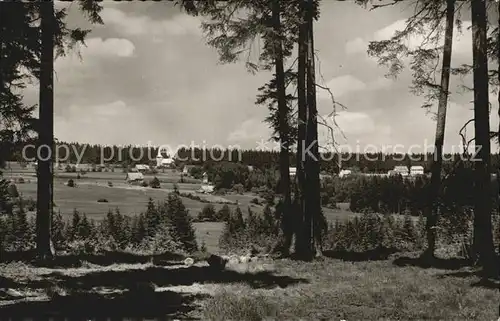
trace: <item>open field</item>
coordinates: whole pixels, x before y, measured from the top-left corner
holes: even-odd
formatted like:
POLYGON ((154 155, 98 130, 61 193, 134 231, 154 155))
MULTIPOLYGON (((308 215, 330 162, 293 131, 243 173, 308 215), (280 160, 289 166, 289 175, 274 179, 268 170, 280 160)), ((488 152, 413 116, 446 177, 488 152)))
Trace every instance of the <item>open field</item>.
MULTIPOLYGON (((230 202, 229 206, 233 211, 238 205, 246 216, 248 206, 255 212, 262 212, 263 206, 250 203, 257 196, 251 193, 239 194, 229 194, 221 196, 202 194, 196 192, 200 187, 200 183, 176 183, 180 178, 180 172, 169 170, 164 173, 160 173, 156 175, 162 183, 160 189, 153 189, 148 187, 130 186, 124 181, 125 174, 120 171, 112 172, 89 172, 77 180, 77 173, 56 172, 54 183, 54 201, 57 209, 66 217, 70 217, 75 209, 93 219, 102 219, 109 211, 118 208, 123 215, 135 215, 145 211, 149 197, 156 201, 161 201, 165 200, 169 192, 173 191, 175 182, 181 193, 190 193, 212 203, 217 211, 224 205, 219 202, 230 202), (76 182, 77 187, 72 188, 65 185, 70 178, 76 182), (98 202, 97 199, 105 199, 109 202, 98 202), (107 182, 113 182, 113 187, 108 186, 107 182)), ((223 223, 209 222, 194 223, 199 244, 204 241, 208 250, 215 253, 219 251, 218 244, 223 227, 223 223)), ((5 172, 6 178, 17 178, 22 177, 26 180, 24 184, 16 184, 20 193, 24 198, 36 199, 36 176, 33 169, 22 169, 12 165, 12 169, 5 172)), ((328 221, 333 222, 338 219, 344 220, 360 214, 349 212, 349 204, 338 204, 339 208, 335 210, 326 208, 323 209, 328 221)), ((194 218, 207 203, 185 197, 181 197, 184 204, 194 218)), ((152 175, 146 176, 146 180, 153 179, 152 175)))
MULTIPOLYGON (((251 201, 258 196, 251 193, 239 194, 229 194, 221 196, 201 194, 196 192, 200 187, 201 183, 178 183, 181 172, 169 170, 164 173, 159 173, 155 175, 145 175, 145 180, 150 180, 155 176, 159 178, 161 185, 161 189, 154 189, 146 187, 130 186, 125 181, 125 174, 120 172, 89 172, 77 180, 77 173, 56 172, 54 182, 54 202, 63 215, 71 215, 75 208, 79 211, 95 219, 100 219, 111 209, 119 208, 122 214, 131 215, 138 214, 145 210, 149 196, 156 201, 163 201, 173 189, 175 183, 181 193, 191 193, 213 203, 217 210, 224 206, 220 202, 237 203, 244 213, 248 207, 257 212, 262 210, 264 206, 252 204, 251 201), (76 188, 66 187, 65 183, 72 178, 77 184, 76 188), (108 203, 100 203, 96 201, 101 198, 107 199, 108 203), (107 182, 112 182, 114 187, 108 187, 107 182)), ((12 169, 5 172, 6 179, 23 177, 27 183, 17 185, 19 191, 23 197, 36 199, 36 176, 33 169, 22 169, 12 165, 12 169)), ((340 204, 341 210, 323 209, 328 220, 345 219, 356 215, 348 211, 348 205, 340 204)), ((182 197, 183 202, 193 216, 197 215, 206 204, 186 197, 182 197)), ((233 204, 228 204, 231 209, 235 209, 237 205, 233 204)))
POLYGON ((433 267, 423 269, 416 260, 409 257, 378 261, 349 261, 328 258, 311 263, 303 263, 286 260, 271 261, 263 259, 256 262, 231 266, 226 271, 212 272, 203 261, 190 268, 172 263, 157 264, 147 263, 147 258, 127 258, 127 264, 110 264, 90 257, 78 267, 52 268, 38 268, 20 263, 0 264, 1 280, 3 291, 0 301, 2 315, 25 317, 63 315, 67 317, 89 318, 114 316, 121 319, 140 316, 161 319, 224 320, 293 320, 495 320, 497 316, 498 292, 495 282, 480 283, 473 270, 461 267, 460 261, 442 261, 433 267))

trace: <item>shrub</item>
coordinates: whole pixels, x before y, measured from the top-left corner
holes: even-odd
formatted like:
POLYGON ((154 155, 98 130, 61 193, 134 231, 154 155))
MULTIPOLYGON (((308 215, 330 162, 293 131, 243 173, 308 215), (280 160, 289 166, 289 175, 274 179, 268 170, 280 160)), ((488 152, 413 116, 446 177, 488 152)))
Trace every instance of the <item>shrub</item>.
POLYGON ((150 181, 149 186, 152 188, 156 188, 156 189, 161 187, 160 184, 159 178, 155 177, 150 181))
POLYGON ((259 205, 260 203, 259 199, 257 198, 253 198, 251 201, 252 205, 253 204, 259 205))
POLYGON ((205 240, 202 240, 202 242, 200 248, 200 252, 205 253, 207 253, 208 252, 206 246, 205 240))
POLYGON ((23 177, 19 177, 17 180, 17 183, 22 184, 26 183, 25 182, 25 181, 23 177))
POLYGON ((7 188, 7 191, 9 195, 9 197, 14 198, 15 198, 19 197, 19 193, 16 185, 14 184, 9 184, 7 188))
POLYGON ((210 222, 217 221, 216 212, 214 207, 212 204, 208 204, 204 206, 202 210, 198 215, 198 220, 202 222, 207 221, 212 221, 210 222))
POLYGON ((76 185, 73 179, 69 179, 67 182, 67 186, 70 187, 76 187, 76 185))
POLYGON ((243 194, 245 191, 245 189, 243 185, 241 184, 235 184, 232 189, 235 192, 239 194, 243 194))
POLYGON ((231 216, 231 211, 228 205, 226 204, 224 204, 222 208, 217 212, 216 216, 216 220, 219 221, 225 222, 229 221, 229 220, 231 216))
MULTIPOLYGON (((104 251, 132 251, 155 254, 167 251, 177 253, 181 252, 196 251, 196 242, 193 229, 187 211, 179 198, 168 202, 156 205, 150 200, 146 214, 141 214, 132 218, 121 214, 119 210, 109 211, 104 219, 99 223, 87 218, 85 214, 74 210, 72 218, 68 220, 64 220, 60 213, 52 213, 52 234, 55 250, 78 254, 98 254, 104 251)), ((3 249, 7 251, 23 251, 35 248, 35 218, 28 220, 23 204, 13 214, 0 217, 0 241, 3 241, 3 249)), ((27 202, 21 199, 20 204, 27 202)))
POLYGON ((107 181, 109 182, 107 183, 109 187, 113 187, 113 183, 111 181, 107 181))
POLYGON ((140 183, 140 186, 144 187, 148 187, 149 186, 147 182, 145 181, 144 181, 140 183))
POLYGON ((108 203, 108 200, 104 198, 100 198, 96 201, 98 202, 103 203, 108 203))
POLYGON ((240 208, 238 206, 225 225, 219 241, 219 246, 226 251, 236 251, 247 250, 252 247, 259 248, 263 251, 269 251, 275 244, 278 233, 277 225, 273 214, 269 206, 265 208, 265 212, 263 216, 258 216, 249 209, 247 218, 244 219, 240 208))

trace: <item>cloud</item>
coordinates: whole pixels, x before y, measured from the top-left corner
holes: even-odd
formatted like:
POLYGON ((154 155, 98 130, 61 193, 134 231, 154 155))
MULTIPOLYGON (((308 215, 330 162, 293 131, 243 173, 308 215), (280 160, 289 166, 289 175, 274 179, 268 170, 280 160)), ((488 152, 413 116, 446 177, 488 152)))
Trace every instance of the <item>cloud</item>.
POLYGON ((323 116, 321 122, 327 125, 319 125, 318 132, 319 142, 321 146, 331 146, 332 138, 332 132, 329 128, 333 129, 334 140, 344 148, 355 150, 357 144, 364 145, 375 142, 380 143, 387 140, 391 135, 392 131, 391 127, 385 123, 376 122, 372 116, 367 113, 361 112, 357 112, 341 111, 333 120, 333 117, 323 116))
POLYGON ((55 136, 66 141, 82 141, 82 131, 86 137, 85 142, 101 142, 105 136, 105 141, 108 142, 119 144, 122 138, 130 134, 130 128, 126 123, 130 122, 130 119, 137 119, 138 109, 128 105, 119 99, 111 102, 93 105, 73 104, 66 108, 57 110, 54 118, 55 122, 54 126, 55 136))
MULTIPOLYGON (((387 40, 394 36, 396 32, 404 30, 407 20, 401 19, 391 23, 391 24, 376 31, 371 35, 365 38, 357 37, 347 42, 345 48, 346 53, 354 54, 355 53, 366 53, 370 41, 378 41, 387 40)), ((462 21, 461 29, 459 30, 457 26, 454 26, 453 53, 455 55, 466 55, 470 56, 472 53, 472 46, 471 21, 462 21)), ((403 41, 403 43, 411 49, 415 49, 423 44, 427 35, 421 34, 413 35, 403 41)), ((433 45, 422 46, 428 48, 433 47, 433 45)), ((429 27, 427 28, 429 31, 433 28, 429 27)))
MULTIPOLYGON (((377 77, 373 82, 366 83, 351 75, 344 75, 332 79, 327 83, 325 87, 329 88, 333 94, 335 98, 338 98, 354 92, 369 90, 378 90, 388 88, 392 85, 392 81, 384 77, 377 77)), ((331 97, 328 91, 320 88, 318 94, 318 99, 325 100, 330 100, 331 97)))
POLYGON ((393 83, 393 81, 385 77, 378 77, 378 78, 370 83, 369 82, 368 88, 371 90, 378 90, 390 88, 393 83))
POLYGON ((158 40, 158 37, 167 35, 176 36, 183 36, 187 34, 201 35, 200 20, 196 17, 191 16, 184 14, 176 14, 173 18, 164 20, 154 20, 146 16, 138 16, 128 14, 116 8, 111 7, 107 7, 102 11, 101 16, 106 25, 113 25, 117 30, 119 32, 129 35, 136 36, 147 35, 158 40))
MULTIPOLYGON (((337 98, 351 92, 363 90, 367 88, 366 84, 357 78, 351 75, 344 75, 332 79, 324 86, 330 89, 335 97, 337 98)), ((328 91, 321 89, 318 93, 318 99, 330 99, 330 95, 328 91)))
POLYGON ((67 53, 67 56, 59 57, 55 62, 55 67, 56 71, 60 71, 63 69, 72 69, 76 67, 80 69, 87 69, 92 66, 101 59, 120 58, 128 58, 133 56, 135 52, 135 45, 130 40, 122 38, 111 38, 105 39, 98 37, 90 38, 85 41, 85 45, 81 45, 77 48, 67 53))
POLYGON ((252 148, 256 148, 258 143, 263 140, 268 140, 270 137, 272 132, 268 125, 261 120, 257 119, 248 119, 241 123, 239 127, 228 135, 227 141, 233 143, 244 143, 251 144, 252 148))
POLYGON ((360 52, 366 51, 367 47, 367 43, 360 37, 358 37, 354 39, 347 42, 345 46, 345 50, 347 54, 359 53, 360 52))
POLYGON ((90 121, 100 121, 102 120, 109 121, 111 118, 126 114, 130 112, 130 108, 124 101, 118 100, 108 103, 93 105, 80 105, 74 104, 70 105, 67 109, 60 110, 61 117, 66 118, 70 118, 76 120, 85 122, 90 121))
POLYGON ((88 56, 111 57, 130 57, 134 54, 135 48, 134 44, 130 40, 121 38, 109 38, 104 40, 101 38, 91 38, 86 41, 86 46, 82 47, 81 53, 83 57, 88 56))

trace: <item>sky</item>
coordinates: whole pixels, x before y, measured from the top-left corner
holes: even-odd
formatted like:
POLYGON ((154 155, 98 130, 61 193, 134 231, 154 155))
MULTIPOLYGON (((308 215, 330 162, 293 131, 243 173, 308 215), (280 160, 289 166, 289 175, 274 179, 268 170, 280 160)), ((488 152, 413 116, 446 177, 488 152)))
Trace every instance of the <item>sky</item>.
MULTIPOLYGON (((255 105, 257 89, 270 79, 271 73, 261 72, 254 75, 247 71, 243 62, 225 65, 219 64, 216 51, 208 46, 200 28, 201 18, 189 16, 170 3, 139 2, 119 3, 104 1, 103 26, 93 26, 85 46, 74 52, 55 61, 55 137, 62 141, 77 141, 82 143, 128 145, 167 145, 171 148, 181 145, 191 145, 211 147, 276 148, 275 144, 268 142, 271 133, 264 119, 268 113, 267 107, 255 105)), ((412 8, 408 6, 389 7, 370 11, 349 1, 343 2, 322 0, 320 20, 315 23, 315 45, 317 52, 317 83, 330 89, 337 100, 347 107, 338 113, 336 121, 342 131, 336 130, 333 137, 344 150, 360 151, 411 152, 432 151, 436 124, 431 115, 420 107, 424 99, 409 92, 411 74, 407 69, 396 80, 386 78, 387 69, 368 56, 366 50, 369 41, 386 39, 402 27, 412 8)), ((459 129, 472 115, 472 93, 459 89, 462 84, 471 85, 472 77, 452 79, 445 139, 446 151, 460 151, 459 129)), ((452 66, 472 62, 470 23, 465 13, 462 32, 455 32, 452 66)), ((318 108, 321 115, 328 116, 334 109, 328 92, 318 88, 318 108)), ((76 6, 69 5, 68 23, 72 26, 90 27, 76 6)), ((493 93, 490 97, 492 108, 491 126, 493 130, 498 127, 497 98, 493 93)), ((26 88, 25 101, 36 104, 38 98, 37 85, 26 88)), ((320 144, 325 147, 331 144, 330 132, 326 127, 320 126, 320 144)), ((472 123, 467 130, 469 136, 473 135, 474 128, 472 123)), ((56 7, 68 7, 68 4, 57 3, 56 7)), ((410 43, 418 43, 419 39, 409 39, 410 43)))

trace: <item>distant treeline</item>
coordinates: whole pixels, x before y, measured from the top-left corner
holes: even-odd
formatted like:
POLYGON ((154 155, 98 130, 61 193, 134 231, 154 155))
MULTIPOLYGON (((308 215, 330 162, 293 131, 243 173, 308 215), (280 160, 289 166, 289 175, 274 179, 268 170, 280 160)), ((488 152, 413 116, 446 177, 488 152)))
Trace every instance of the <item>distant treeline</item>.
MULTIPOLYGON (((158 147, 143 147, 130 145, 126 146, 109 146, 74 143, 58 142, 54 153, 60 162, 102 164, 102 163, 119 164, 126 166, 133 166, 137 164, 156 164, 156 156, 158 152, 158 147)), ((385 173, 399 165, 412 166, 421 165, 428 173, 433 154, 394 154, 372 153, 367 154, 347 153, 338 154, 323 153, 320 161, 322 172, 337 173, 339 169, 339 157, 341 161, 341 168, 353 168, 362 172, 379 173, 385 173)), ((196 148, 194 149, 182 148, 177 151, 177 158, 176 165, 209 163, 223 161, 236 162, 245 165, 251 165, 256 168, 265 169, 278 167, 279 155, 277 151, 205 149, 196 148)), ((32 146, 24 145, 15 147, 10 160, 19 162, 36 159, 36 149, 32 146)), ((445 155, 445 168, 451 165, 462 156, 458 153, 445 155)), ((492 168, 498 168, 500 161, 499 154, 491 154, 492 168)), ((296 162, 295 155, 291 152, 291 166, 295 166, 296 162)))

